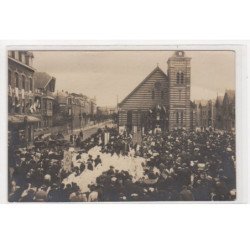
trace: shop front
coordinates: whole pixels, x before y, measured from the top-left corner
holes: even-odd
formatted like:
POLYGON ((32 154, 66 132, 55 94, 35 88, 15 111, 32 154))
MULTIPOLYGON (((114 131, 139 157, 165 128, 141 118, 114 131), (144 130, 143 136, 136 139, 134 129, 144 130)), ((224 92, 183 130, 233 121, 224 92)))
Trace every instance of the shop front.
POLYGON ((34 130, 38 125, 41 120, 38 118, 33 116, 27 115, 9 115, 8 118, 9 144, 11 145, 15 145, 26 146, 33 142, 34 138, 34 130))

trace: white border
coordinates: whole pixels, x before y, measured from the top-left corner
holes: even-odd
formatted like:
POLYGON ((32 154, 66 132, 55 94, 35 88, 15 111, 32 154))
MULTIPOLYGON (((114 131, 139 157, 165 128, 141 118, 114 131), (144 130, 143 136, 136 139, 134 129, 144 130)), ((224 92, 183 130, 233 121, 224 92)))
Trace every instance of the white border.
MULTIPOLYGON (((248 164, 247 123, 247 71, 247 52, 249 45, 246 41, 0 41, 0 72, 4 72, 0 74, 0 105, 3 116, 0 126, 0 157, 1 161, 0 170, 0 203, 7 203, 7 141, 7 123, 8 119, 7 104, 7 80, 7 67, 8 69, 7 52, 8 49, 41 50, 174 50, 178 49, 187 50, 234 50, 236 53, 236 129, 237 127, 236 136, 237 190, 237 199, 233 202, 189 202, 193 204, 204 203, 210 204, 219 203, 245 203, 249 202, 248 181, 248 164)), ((156 202, 159 203, 179 203, 183 204, 185 202, 156 202)), ((138 202, 130 202, 127 204, 138 204, 138 202)), ((119 205, 124 203, 115 203, 119 205)), ((150 204, 153 202, 146 202, 150 204)))

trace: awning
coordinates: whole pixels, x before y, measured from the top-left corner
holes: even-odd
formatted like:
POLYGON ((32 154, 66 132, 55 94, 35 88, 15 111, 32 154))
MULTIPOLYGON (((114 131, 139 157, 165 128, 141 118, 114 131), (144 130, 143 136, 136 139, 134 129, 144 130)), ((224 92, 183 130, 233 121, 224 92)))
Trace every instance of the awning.
POLYGON ((52 96, 46 95, 47 96, 42 96, 42 98, 47 99, 53 100, 56 99, 52 96))
POLYGON ((8 120, 9 124, 18 124, 26 122, 25 121, 25 119, 27 123, 36 123, 42 121, 38 118, 33 116, 27 115, 8 115, 8 120))

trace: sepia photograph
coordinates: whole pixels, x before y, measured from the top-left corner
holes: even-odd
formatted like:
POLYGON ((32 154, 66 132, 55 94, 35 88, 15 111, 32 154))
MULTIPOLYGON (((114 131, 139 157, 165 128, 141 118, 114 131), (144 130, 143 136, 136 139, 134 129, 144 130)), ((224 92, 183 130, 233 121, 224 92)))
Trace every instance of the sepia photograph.
POLYGON ((8 50, 8 146, 8 202, 212 202, 235 201, 237 197, 236 178, 237 174, 236 151, 236 68, 235 51, 231 50, 32 50, 8 50))

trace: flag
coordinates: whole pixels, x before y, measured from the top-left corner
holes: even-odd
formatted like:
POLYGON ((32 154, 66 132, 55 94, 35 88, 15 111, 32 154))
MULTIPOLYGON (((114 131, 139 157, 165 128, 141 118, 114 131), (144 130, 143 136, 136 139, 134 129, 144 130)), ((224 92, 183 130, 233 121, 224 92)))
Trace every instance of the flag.
POLYGON ((110 137, 110 136, 109 132, 105 132, 104 137, 104 145, 107 145, 109 141, 110 137))
POLYGON ((12 89, 10 85, 8 85, 8 95, 11 96, 12 96, 12 89))
POLYGON ((72 152, 68 151, 65 150, 64 153, 63 164, 63 168, 66 172, 70 172, 71 171, 72 157, 72 152))
POLYGON ((17 86, 15 89, 15 95, 18 100, 19 98, 19 94, 17 86))

